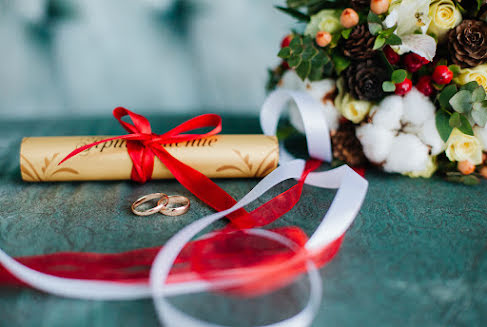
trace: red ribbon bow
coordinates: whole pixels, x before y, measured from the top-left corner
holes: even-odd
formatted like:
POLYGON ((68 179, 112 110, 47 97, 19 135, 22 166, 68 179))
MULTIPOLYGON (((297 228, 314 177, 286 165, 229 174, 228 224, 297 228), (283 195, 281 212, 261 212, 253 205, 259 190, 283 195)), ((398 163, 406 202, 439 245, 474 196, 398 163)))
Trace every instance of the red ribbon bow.
MULTIPOLYGON (((166 144, 196 140, 218 134, 222 128, 221 117, 215 114, 204 114, 191 119, 165 133, 160 135, 153 133, 149 121, 144 117, 122 107, 118 107, 113 110, 113 115, 129 134, 110 138, 95 142, 81 147, 68 154, 59 164, 87 149, 102 143, 120 139, 127 140, 127 149, 133 164, 131 178, 135 181, 143 183, 151 179, 154 165, 154 155, 158 158, 182 185, 202 201, 217 211, 224 211, 232 206, 237 202, 230 195, 207 177, 198 171, 175 158, 162 146, 166 144), (213 127, 212 131, 202 134, 182 134, 193 130, 208 127, 213 127), (133 123, 131 124, 122 120, 123 116, 129 116, 133 123)), ((237 217, 249 216, 245 210, 241 209, 227 216, 234 224, 237 217)), ((249 227, 249 221, 244 224, 242 217, 237 225, 241 228, 249 227)))

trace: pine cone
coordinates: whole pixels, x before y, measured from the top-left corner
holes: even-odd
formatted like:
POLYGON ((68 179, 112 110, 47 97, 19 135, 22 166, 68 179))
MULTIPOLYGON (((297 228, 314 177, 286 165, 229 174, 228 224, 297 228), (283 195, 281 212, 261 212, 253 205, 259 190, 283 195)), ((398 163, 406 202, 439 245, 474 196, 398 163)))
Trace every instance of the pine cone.
POLYGON ((340 160, 345 162, 351 166, 363 166, 368 162, 363 152, 362 146, 355 134, 355 125, 350 122, 348 122, 340 125, 336 132, 332 133, 331 138, 333 149, 333 157, 340 160))
POLYGON ((448 35, 448 45, 451 59, 453 63, 458 65, 463 68, 478 66, 479 65, 487 62, 487 24, 482 21, 466 19, 455 28, 450 31, 448 35))
POLYGON ((360 60, 367 59, 373 57, 375 52, 373 49, 375 38, 369 31, 368 27, 365 23, 354 27, 351 32, 348 39, 344 40, 343 45, 343 51, 344 55, 354 60, 360 60))
POLYGON ((358 11, 366 9, 370 7, 370 0, 351 0, 350 3, 350 5, 353 9, 358 11))
POLYGON ((355 99, 373 101, 381 99, 385 95, 382 88, 382 85, 384 81, 388 80, 387 70, 380 61, 373 59, 367 59, 367 60, 356 62, 352 62, 350 66, 346 69, 344 73, 346 86, 351 94, 355 99))

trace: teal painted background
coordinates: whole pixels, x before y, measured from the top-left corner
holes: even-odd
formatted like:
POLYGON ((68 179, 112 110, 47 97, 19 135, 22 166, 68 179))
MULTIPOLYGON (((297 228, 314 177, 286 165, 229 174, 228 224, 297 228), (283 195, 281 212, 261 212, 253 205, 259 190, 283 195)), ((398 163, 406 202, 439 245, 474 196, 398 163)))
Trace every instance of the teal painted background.
MULTIPOLYGON (((440 179, 411 179, 396 175, 386 175, 374 170, 368 170, 366 176, 370 183, 367 197, 361 211, 346 237, 340 253, 332 262, 320 270, 324 285, 323 302, 313 326, 485 326, 487 319, 487 183, 472 187, 447 183, 440 179)), ((67 250, 118 252, 137 248, 161 245, 179 229, 195 219, 211 212, 174 181, 153 181, 144 185, 128 182, 59 183, 33 184, 20 182, 18 161, 18 149, 22 136, 102 134, 120 134, 122 130, 113 119, 0 121, 0 246, 13 256, 28 255, 67 250), (130 203, 140 195, 160 191, 183 194, 192 198, 192 208, 190 213, 177 219, 169 219, 155 216, 145 219, 134 217, 129 211, 130 203)), ((0 326, 156 326, 158 322, 151 300, 121 302, 81 301, 64 299, 34 291, 2 288, 0 292, 0 326)), ((313 232, 333 198, 334 192, 305 186, 300 205, 278 221, 278 225, 298 225, 309 234, 313 232)), ((223 133, 259 133, 260 129, 256 117, 225 116, 223 133)), ((257 180, 221 180, 217 183, 237 199, 247 193, 258 181, 257 180)), ((151 117, 154 131, 162 132, 183 121, 184 117, 160 117, 151 117)), ((293 183, 289 182, 279 186, 274 193, 265 195, 256 205, 263 202, 293 183)), ((234 309, 230 306, 213 314, 219 317, 232 315, 234 309)), ((284 303, 269 303, 269 309, 282 310, 284 303)))

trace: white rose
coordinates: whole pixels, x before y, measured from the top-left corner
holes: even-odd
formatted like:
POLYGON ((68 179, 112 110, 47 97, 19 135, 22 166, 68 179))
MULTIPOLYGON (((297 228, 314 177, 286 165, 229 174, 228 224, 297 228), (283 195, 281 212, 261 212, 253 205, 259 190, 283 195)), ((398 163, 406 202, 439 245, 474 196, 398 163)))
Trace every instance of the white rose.
POLYGON ((478 139, 474 136, 466 135, 456 128, 454 128, 448 139, 446 143, 446 150, 445 152, 448 158, 452 161, 470 161, 472 164, 477 165, 482 163, 482 147, 478 139))

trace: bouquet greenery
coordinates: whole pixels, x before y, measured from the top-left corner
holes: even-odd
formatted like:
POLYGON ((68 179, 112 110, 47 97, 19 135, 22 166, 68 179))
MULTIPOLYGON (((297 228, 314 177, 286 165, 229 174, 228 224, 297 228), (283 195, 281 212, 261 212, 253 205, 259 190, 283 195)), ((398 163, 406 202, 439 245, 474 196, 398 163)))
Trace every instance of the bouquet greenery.
MULTIPOLYGON (((334 157, 353 166, 371 164, 379 166, 386 172, 399 173, 413 177, 430 178, 435 172, 444 176, 449 180, 469 184, 477 184, 481 177, 487 178, 487 25, 487 5, 484 0, 287 0, 286 6, 276 8, 302 22, 299 29, 283 38, 278 56, 283 60, 279 66, 269 71, 268 89, 285 88, 305 91, 321 102, 332 137, 334 157)), ((296 129, 302 130, 302 123, 292 107, 289 118, 296 129)))

